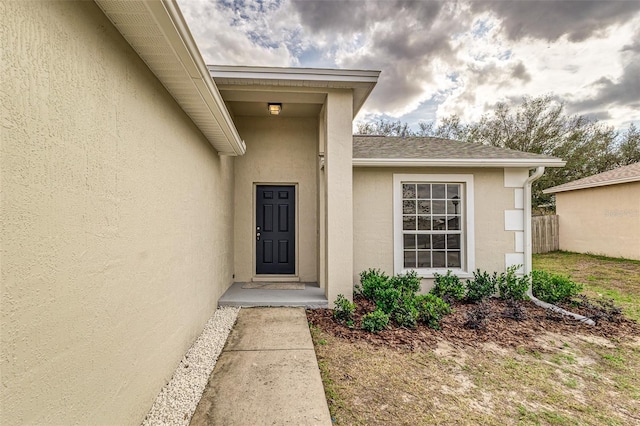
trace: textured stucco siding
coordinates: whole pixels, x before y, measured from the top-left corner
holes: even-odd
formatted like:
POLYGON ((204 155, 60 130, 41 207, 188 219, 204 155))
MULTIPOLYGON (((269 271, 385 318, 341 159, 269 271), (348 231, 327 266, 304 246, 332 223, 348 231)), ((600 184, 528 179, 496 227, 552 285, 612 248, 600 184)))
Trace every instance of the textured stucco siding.
POLYGON ((354 225, 353 198, 353 169, 352 165, 353 151, 353 139, 351 130, 353 97, 352 91, 336 90, 328 93, 323 119, 325 164, 322 179, 324 200, 323 209, 325 246, 324 259, 326 281, 325 286, 325 293, 331 309, 338 295, 342 294, 350 300, 353 296, 353 287, 351 281, 353 270, 353 229, 354 225))
POLYGON ((556 210, 559 217, 559 242, 561 250, 602 255, 640 260, 640 182, 627 183, 556 193, 556 210))
MULTIPOLYGON (((515 243, 515 232, 505 230, 505 211, 514 208, 514 188, 505 188, 503 169, 383 168, 354 168, 353 178, 354 232, 354 284, 359 281, 359 272, 371 268, 378 268, 390 275, 394 274, 393 174, 472 174, 474 179, 475 218, 474 222, 475 250, 475 267, 484 270, 491 271, 503 271, 505 267, 505 254, 513 252, 515 243)), ((426 278, 423 282, 423 290, 430 288, 433 280, 426 278)))
POLYGON ((138 424, 213 311, 219 297, 232 281, 233 247, 233 159, 219 156, 93 2, 8 1, 0 3, 2 67, 0 88, 1 130, 1 173, 1 347, 2 392, 0 424, 138 424))
POLYGON ((235 161, 235 219, 234 223, 235 237, 235 253, 234 257, 236 281, 251 281, 255 276, 255 184, 281 184, 297 186, 296 202, 297 206, 296 226, 297 230, 296 254, 297 258, 297 275, 301 281, 317 282, 318 241, 317 198, 318 149, 318 118, 256 117, 240 117, 234 118, 240 135, 247 145, 247 153, 235 161))

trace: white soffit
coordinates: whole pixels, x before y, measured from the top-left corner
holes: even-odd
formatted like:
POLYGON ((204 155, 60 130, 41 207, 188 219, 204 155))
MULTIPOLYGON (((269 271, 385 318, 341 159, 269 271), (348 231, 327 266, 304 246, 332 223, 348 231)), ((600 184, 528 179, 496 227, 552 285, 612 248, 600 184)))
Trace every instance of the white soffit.
POLYGON ((294 68, 208 65, 208 70, 218 85, 227 87, 234 86, 259 86, 288 87, 299 88, 302 92, 305 88, 324 89, 348 89, 353 90, 353 117, 355 117, 376 85, 380 71, 368 70, 327 69, 311 68, 294 68))
POLYGON ((113 24, 202 132, 214 148, 222 155, 243 155, 246 149, 245 144, 240 138, 229 113, 215 84, 210 76, 193 38, 175 0, 94 0, 113 24))

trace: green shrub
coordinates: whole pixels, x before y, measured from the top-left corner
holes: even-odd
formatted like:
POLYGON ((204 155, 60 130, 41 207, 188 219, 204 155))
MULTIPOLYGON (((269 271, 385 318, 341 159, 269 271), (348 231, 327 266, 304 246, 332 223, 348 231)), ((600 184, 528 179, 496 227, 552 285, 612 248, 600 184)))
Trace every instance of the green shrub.
POLYGON ((413 298, 409 299, 403 299, 401 303, 400 302, 393 312, 393 319, 399 326, 409 328, 415 328, 417 324, 419 313, 414 304, 414 299, 413 298))
MULTIPOLYGON (((357 289, 362 295, 376 304, 376 311, 365 315, 362 324, 363 329, 372 331, 378 327, 376 322, 384 322, 385 318, 382 314, 386 315, 386 324, 392 318, 399 327, 415 328, 419 320, 436 329, 442 316, 450 312, 449 305, 439 297, 433 294, 416 296, 420 288, 421 280, 415 271, 402 275, 389 277, 375 268, 360 273, 362 287, 357 289), (365 316, 367 320, 365 326, 365 316)), ((456 276, 449 271, 447 275, 441 276, 439 289, 448 295, 455 295, 455 299, 459 300, 464 297, 464 286, 456 276)))
POLYGON ((533 294, 538 298, 549 303, 555 303, 567 300, 579 294, 582 290, 582 286, 574 282, 568 277, 563 275, 551 274, 545 271, 535 270, 531 274, 533 294))
POLYGON ((389 287, 389 277, 378 269, 370 269, 360 273, 360 281, 361 287, 356 286, 356 291, 362 294, 366 298, 370 300, 374 300, 376 291, 380 289, 389 287))
POLYGON ((341 294, 339 294, 334 302, 335 306, 333 312, 333 317, 339 322, 345 324, 350 327, 353 327, 353 315, 355 311, 356 307, 355 303, 351 302, 347 299, 341 294))
POLYGON ((495 293, 498 280, 498 275, 496 271, 491 276, 487 271, 482 272, 478 269, 473 272, 474 278, 473 280, 467 280, 466 284, 467 290, 465 297, 467 301, 472 303, 479 302, 491 296, 495 293))
POLYGON ((375 291, 373 298, 376 304, 377 309, 380 309, 384 312, 388 314, 392 314, 398 307, 401 303, 401 294, 400 290, 390 287, 380 288, 375 291))
POLYGON ((389 322, 389 315, 377 308, 375 311, 365 314, 362 318, 362 329, 373 333, 377 333, 387 327, 389 322))
POLYGON ((414 270, 404 275, 397 275, 390 278, 384 273, 377 269, 370 269, 361 273, 361 288, 356 288, 364 297, 375 302, 377 308, 390 315, 400 307, 411 301, 420 287, 420 278, 414 270))
POLYGON ((515 274, 521 265, 514 265, 509 267, 506 272, 499 275, 497 284, 500 298, 507 300, 519 301, 528 299, 526 293, 529 286, 529 275, 519 276, 515 274))
POLYGON ((445 275, 434 273, 435 283, 434 287, 431 291, 431 293, 447 301, 459 301, 465 298, 465 287, 461 280, 449 270, 445 275))
POLYGON ((414 306, 418 313, 417 320, 425 324, 430 328, 439 329, 439 324, 443 316, 451 312, 450 305, 441 298, 431 293, 424 295, 419 295, 414 298, 414 306))
POLYGON ((413 298, 420 289, 421 280, 418 276, 416 272, 412 270, 404 275, 399 274, 389 279, 390 286, 399 290, 403 298, 413 298))

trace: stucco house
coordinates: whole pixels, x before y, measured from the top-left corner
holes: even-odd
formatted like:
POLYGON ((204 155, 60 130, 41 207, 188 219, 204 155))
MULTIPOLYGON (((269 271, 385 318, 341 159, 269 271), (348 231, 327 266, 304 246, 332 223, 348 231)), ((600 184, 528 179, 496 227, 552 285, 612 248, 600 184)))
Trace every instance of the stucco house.
POLYGON ((564 165, 560 159, 444 140, 352 137, 352 121, 377 83, 379 71, 206 66, 174 0, 54 2, 0 2, 2 55, 0 176, 1 306, 2 424, 140 423, 155 397, 215 309, 220 298, 234 282, 274 280, 317 283, 330 304, 340 292, 350 297, 359 272, 373 266, 394 274, 415 268, 425 279, 425 288, 434 272, 451 269, 466 277, 476 268, 499 270, 516 263, 530 269, 530 185, 546 168, 564 165))
POLYGON ((555 194, 557 215, 559 220, 559 245, 561 250, 571 251, 640 260, 640 162, 639 162, 543 190, 547 194, 555 194))

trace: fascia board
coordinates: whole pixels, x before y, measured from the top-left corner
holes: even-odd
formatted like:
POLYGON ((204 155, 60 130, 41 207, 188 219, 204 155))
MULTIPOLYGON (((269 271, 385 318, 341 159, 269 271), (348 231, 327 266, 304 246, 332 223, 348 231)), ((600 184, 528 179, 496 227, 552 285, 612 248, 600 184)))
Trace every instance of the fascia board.
POLYGON ((571 191, 575 190, 614 185, 618 184, 629 183, 640 181, 640 176, 634 176, 636 177, 631 177, 609 180, 593 183, 589 183, 574 185, 564 188, 554 187, 543 190, 543 194, 548 194, 571 191))
POLYGON ((144 4, 147 9, 170 45, 176 57, 179 58, 180 62, 191 78, 199 78, 197 58, 190 53, 197 50, 195 43, 191 37, 181 14, 178 9, 172 8, 173 5, 168 1, 163 0, 161 1, 145 1, 144 4))
POLYGON ((221 152, 221 154, 230 155, 243 155, 246 151, 246 146, 240 137, 230 116, 226 107, 221 108, 220 104, 224 105, 222 98, 216 88, 207 87, 208 80, 203 79, 194 79, 194 83, 198 88, 204 102, 229 141, 235 141, 235 143, 230 144, 231 152, 221 152), (213 88, 216 92, 212 91, 213 88))
POLYGON ((484 168, 497 167, 529 167, 529 168, 541 166, 550 167, 563 167, 566 163, 560 160, 542 160, 520 159, 420 159, 388 159, 384 158, 380 159, 371 158, 353 158, 353 167, 480 167, 484 168))
POLYGON ((215 78, 246 79, 296 81, 341 82, 366 83, 376 83, 381 71, 373 70, 356 70, 334 69, 306 68, 278 68, 231 66, 221 66, 209 65, 208 68, 215 78))

